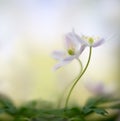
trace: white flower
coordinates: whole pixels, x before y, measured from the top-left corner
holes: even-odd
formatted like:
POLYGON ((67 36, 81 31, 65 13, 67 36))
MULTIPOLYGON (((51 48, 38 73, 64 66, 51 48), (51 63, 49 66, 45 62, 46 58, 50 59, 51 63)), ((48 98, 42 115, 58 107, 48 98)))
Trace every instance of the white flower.
POLYGON ((115 89, 115 85, 111 84, 113 85, 108 84, 110 85, 106 85, 101 81, 96 81, 98 82, 92 81, 88 81, 85 83, 85 87, 88 88, 86 89, 96 95, 110 95, 114 93, 115 89))
POLYGON ((67 34, 66 33, 65 40, 65 46, 66 50, 65 52, 61 51, 55 51, 52 53, 52 57, 60 62, 56 65, 55 66, 54 68, 55 70, 67 64, 73 60, 74 59, 78 59, 80 55, 84 49, 84 46, 81 46, 81 42, 80 39, 77 34, 76 35, 74 31, 71 32, 67 34))
POLYGON ((52 53, 52 57, 60 62, 56 65, 55 66, 54 68, 55 70, 67 64, 73 60, 74 59, 78 59, 80 55, 84 50, 87 46, 92 47, 97 47, 101 45, 102 43, 103 45, 104 39, 95 38, 86 36, 81 36, 81 37, 77 35, 74 31, 73 29, 73 31, 67 34, 66 33, 65 40, 65 46, 66 50, 65 52, 61 51, 55 51, 52 53))
POLYGON ((88 46, 91 47, 97 47, 104 43, 104 39, 103 38, 95 37, 85 36, 83 35, 79 38, 82 38, 80 40, 82 44, 86 47, 88 46))

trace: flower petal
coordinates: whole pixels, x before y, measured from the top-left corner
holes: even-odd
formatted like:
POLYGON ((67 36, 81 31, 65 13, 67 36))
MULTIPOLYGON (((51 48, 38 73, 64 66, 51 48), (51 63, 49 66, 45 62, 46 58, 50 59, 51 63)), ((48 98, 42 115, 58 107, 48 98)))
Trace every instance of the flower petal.
POLYGON ((74 34, 74 38, 77 42, 78 40, 81 44, 85 44, 84 40, 78 35, 76 34, 74 30, 72 32, 73 36, 74 34))
POLYGON ((76 55, 72 55, 74 56, 69 56, 64 59, 63 61, 71 61, 76 58, 76 55))
POLYGON ((88 90, 89 91, 93 93, 98 95, 99 93, 100 95, 104 93, 104 88, 105 88, 103 83, 101 82, 96 82, 90 81, 86 83, 85 86, 88 90))
POLYGON ((65 38, 65 46, 67 50, 68 50, 74 47, 75 45, 74 40, 73 42, 73 38, 71 34, 72 33, 70 33, 66 35, 65 38))
POLYGON ((81 39, 82 45, 89 46, 90 46, 90 42, 89 44, 88 39, 90 37, 83 35, 82 34, 81 39))
POLYGON ((75 49, 75 51, 79 49, 80 47, 80 42, 78 36, 79 35, 77 35, 73 32, 68 33, 65 37, 65 46, 67 49, 67 50, 71 49, 75 49))
POLYGON ((75 56, 75 58, 79 58, 79 57, 82 53, 86 47, 86 45, 82 45, 79 49, 80 50, 76 51, 75 56))
POLYGON ((65 65, 69 63, 70 62, 72 61, 70 60, 68 61, 61 61, 53 67, 53 70, 56 70, 65 65))
POLYGON ((52 53, 52 57, 57 60, 63 60, 65 56, 65 53, 61 51, 55 51, 52 53))
POLYGON ((80 54, 82 54, 82 53, 86 47, 86 45, 82 45, 80 49, 80 54))
POLYGON ((97 47, 104 43, 104 39, 103 38, 99 40, 92 45, 93 47, 97 47))

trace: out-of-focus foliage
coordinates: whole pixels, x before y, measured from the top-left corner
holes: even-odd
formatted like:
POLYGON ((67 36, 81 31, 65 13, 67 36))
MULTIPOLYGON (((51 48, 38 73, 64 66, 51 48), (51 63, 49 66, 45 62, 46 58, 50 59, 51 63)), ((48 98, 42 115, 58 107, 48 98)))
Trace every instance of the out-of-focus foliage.
POLYGON ((102 118, 99 118, 99 121, 115 121, 116 118, 117 120, 118 114, 119 116, 118 112, 111 114, 113 113, 109 113, 110 108, 115 110, 120 109, 120 100, 118 99, 113 99, 105 97, 97 98, 99 97, 89 99, 83 107, 78 106, 74 106, 70 108, 66 108, 58 109, 60 108, 55 108, 53 104, 49 102, 43 101, 39 101, 41 100, 35 101, 27 102, 23 104, 20 106, 15 106, 13 102, 8 98, 4 96, 1 96, 0 99, 0 120, 3 121, 92 121, 90 120, 95 121, 95 118, 96 116, 96 121, 98 115, 102 115, 102 118), (89 115, 96 115, 95 117, 87 118, 90 116, 89 115), (102 106, 103 104, 110 104, 108 106, 102 106), (111 104, 108 103, 113 103, 111 104))

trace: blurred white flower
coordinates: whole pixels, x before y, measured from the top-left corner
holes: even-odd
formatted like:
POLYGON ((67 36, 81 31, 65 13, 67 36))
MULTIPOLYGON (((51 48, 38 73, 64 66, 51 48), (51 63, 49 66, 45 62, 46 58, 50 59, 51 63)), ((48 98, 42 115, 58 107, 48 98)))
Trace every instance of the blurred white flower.
POLYGON ((70 62, 74 59, 78 59, 80 55, 83 51, 84 50, 84 46, 82 46, 82 44, 78 35, 74 33, 76 32, 73 31, 71 32, 67 34, 66 33, 65 40, 65 45, 66 51, 55 51, 52 53, 52 57, 60 62, 56 65, 54 67, 55 70, 63 66, 64 65, 68 64, 70 62))
POLYGON ((115 91, 115 85, 111 84, 106 85, 101 81, 96 81, 98 82, 94 81, 86 81, 85 84, 85 88, 86 86, 87 90, 96 95, 110 95, 114 93, 115 91))
POLYGON ((95 37, 86 36, 82 35, 80 40, 82 44, 86 47, 88 46, 93 47, 97 47, 103 44, 104 43, 104 39, 103 38, 95 37))

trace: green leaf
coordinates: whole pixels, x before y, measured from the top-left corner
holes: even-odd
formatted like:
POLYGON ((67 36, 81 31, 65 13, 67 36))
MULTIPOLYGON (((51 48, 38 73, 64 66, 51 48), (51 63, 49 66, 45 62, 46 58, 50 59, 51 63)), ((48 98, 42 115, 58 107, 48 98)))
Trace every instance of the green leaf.
POLYGON ((84 114, 88 114, 92 112, 93 112, 92 108, 86 107, 83 108, 83 112, 84 114))
POLYGON ((83 109, 83 113, 86 115, 93 113, 98 113, 96 114, 105 115, 109 113, 104 109, 102 108, 92 107, 88 108, 90 107, 87 107, 83 109))
POLYGON ((1 96, 0 94, 0 111, 1 109, 0 113, 2 111, 3 113, 3 111, 11 115, 14 115, 15 114, 17 110, 15 106, 12 102, 11 100, 4 96, 1 96))
POLYGON ((0 109, 0 114, 5 112, 5 110, 4 109, 0 109))
POLYGON ((100 108, 97 108, 93 109, 93 112, 98 113, 96 114, 105 115, 109 113, 104 109, 100 108))
POLYGON ((89 98, 86 103, 85 106, 86 107, 92 107, 102 104, 107 103, 120 101, 120 99, 113 99, 109 97, 98 97, 94 98, 89 98))

